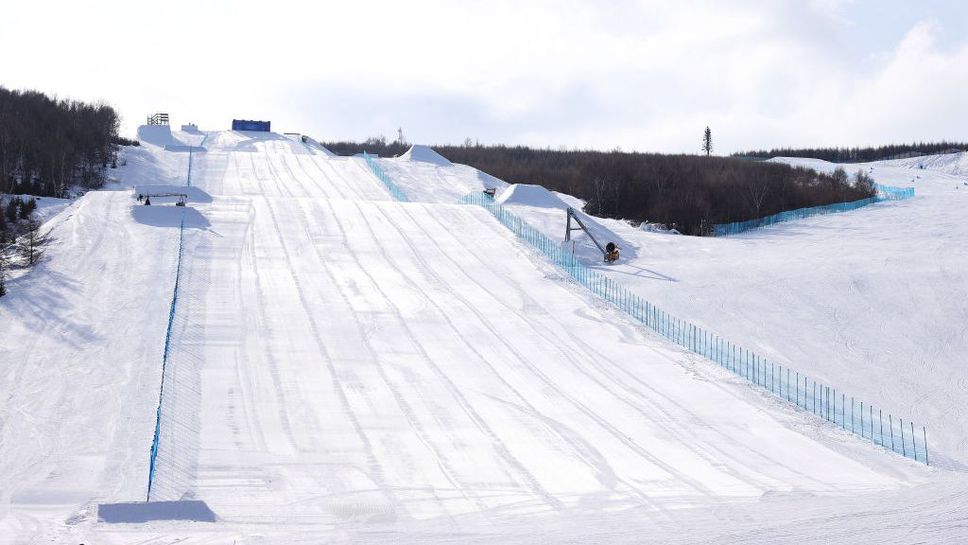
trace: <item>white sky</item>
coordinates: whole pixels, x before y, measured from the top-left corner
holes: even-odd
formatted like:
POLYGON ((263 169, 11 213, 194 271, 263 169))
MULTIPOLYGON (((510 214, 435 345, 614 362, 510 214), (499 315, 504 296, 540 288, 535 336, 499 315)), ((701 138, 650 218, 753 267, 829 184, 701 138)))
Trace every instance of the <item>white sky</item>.
POLYGON ((698 153, 703 127, 711 125, 716 153, 782 146, 861 145, 946 139, 968 140, 968 1, 632 1, 338 1, 85 1, 0 0, 0 86, 41 90, 62 97, 106 101, 121 110, 124 133, 131 135, 149 112, 169 111, 173 125, 193 121, 205 129, 229 128, 232 117, 272 120, 275 131, 302 132, 323 140, 394 136, 399 125, 410 142, 459 143, 468 137, 487 143, 698 153))

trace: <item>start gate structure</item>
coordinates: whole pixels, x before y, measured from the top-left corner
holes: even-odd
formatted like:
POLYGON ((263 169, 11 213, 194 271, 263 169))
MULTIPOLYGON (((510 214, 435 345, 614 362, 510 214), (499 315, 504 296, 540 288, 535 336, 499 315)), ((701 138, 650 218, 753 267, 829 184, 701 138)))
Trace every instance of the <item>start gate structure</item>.
POLYGON ((169 125, 169 117, 168 113, 156 113, 147 117, 147 125, 169 125))

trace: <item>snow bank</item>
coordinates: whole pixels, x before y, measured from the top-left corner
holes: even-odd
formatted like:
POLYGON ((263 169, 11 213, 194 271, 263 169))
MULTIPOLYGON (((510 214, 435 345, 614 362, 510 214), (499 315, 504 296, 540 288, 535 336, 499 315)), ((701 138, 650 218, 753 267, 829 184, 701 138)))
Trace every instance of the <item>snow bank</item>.
POLYGON ((138 223, 154 227, 179 228, 184 220, 184 227, 205 229, 209 227, 210 223, 199 211, 189 206, 179 207, 168 204, 158 205, 154 204, 149 206, 143 205, 136 205, 132 207, 132 217, 138 223))
POLYGON ((450 161, 429 147, 420 145, 413 145, 408 151, 399 157, 400 160, 419 162, 429 163, 441 166, 449 166, 453 164, 450 161))
MULTIPOLYGON (((560 240, 566 228, 566 210, 571 207, 602 247, 613 241, 622 251, 622 255, 630 258, 637 256, 637 248, 603 224, 607 221, 614 223, 618 220, 605 220, 591 216, 581 211, 584 202, 572 196, 553 192, 542 186, 531 184, 511 184, 495 200, 498 204, 513 208, 534 227, 553 239, 560 240)), ((571 233, 571 242, 569 248, 588 263, 595 264, 601 262, 602 252, 584 231, 576 230, 571 233)), ((578 228, 577 223, 572 226, 578 228)))
POLYGON ((137 136, 139 141, 161 147, 163 148, 173 144, 182 144, 182 142, 176 140, 172 134, 170 126, 166 125, 143 125, 138 127, 137 136))
POLYGON ((497 197, 496 202, 502 205, 521 205, 542 208, 554 208, 565 210, 570 207, 563 200, 543 186, 531 184, 512 184, 497 197))
MULTIPOLYGON (((192 150, 192 144, 184 141, 175 136, 171 130, 171 127, 166 125, 143 125, 138 128, 137 135, 139 141, 163 148, 167 151, 186 152, 192 150)), ((201 134, 200 132, 182 132, 181 135, 194 135, 201 134)), ((197 145, 194 149, 198 151, 197 145)))
POLYGON ((205 502, 196 500, 186 500, 182 501, 144 502, 104 504, 98 505, 98 521, 108 523, 142 523, 161 520, 174 520, 204 522, 216 522, 216 517, 214 513, 205 502))

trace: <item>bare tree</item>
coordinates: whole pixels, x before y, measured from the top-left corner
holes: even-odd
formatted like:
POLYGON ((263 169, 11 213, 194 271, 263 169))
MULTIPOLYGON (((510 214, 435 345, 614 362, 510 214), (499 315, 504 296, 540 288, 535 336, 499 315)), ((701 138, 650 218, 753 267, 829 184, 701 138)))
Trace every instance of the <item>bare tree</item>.
POLYGON ((769 181, 760 179, 752 181, 746 186, 746 190, 744 196, 748 206, 755 219, 761 217, 761 211, 764 203, 769 193, 770 189, 769 181))

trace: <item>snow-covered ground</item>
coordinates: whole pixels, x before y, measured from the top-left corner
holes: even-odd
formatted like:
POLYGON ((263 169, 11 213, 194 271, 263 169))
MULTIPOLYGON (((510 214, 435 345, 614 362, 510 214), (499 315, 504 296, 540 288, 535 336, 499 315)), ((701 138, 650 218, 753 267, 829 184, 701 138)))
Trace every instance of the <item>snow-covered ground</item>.
MULTIPOLYGON (((49 222, 58 241, 43 264, 12 283, 0 305, 0 542, 25 543, 620 542, 955 541, 968 535, 967 489, 957 440, 939 444, 942 467, 928 467, 890 454, 762 394, 732 376, 638 327, 561 275, 480 208, 451 204, 464 194, 507 185, 466 166, 452 165, 422 151, 379 162, 413 202, 395 203, 361 158, 334 157, 316 146, 271 133, 175 133, 130 151, 120 175, 132 187, 184 185, 192 145, 192 187, 189 208, 137 205, 134 190, 90 193, 49 222), (96 503, 143 500, 147 492, 148 462, 182 213, 188 220, 162 408, 158 463, 150 500, 201 499, 217 514, 217 523, 99 524, 96 503)), ((864 214, 893 213, 899 229, 880 228, 881 239, 899 239, 915 220, 902 220, 924 198, 722 240, 643 233, 614 222, 601 222, 627 246, 629 261, 606 270, 681 316, 783 357, 818 375, 840 362, 800 363, 801 351, 824 344, 829 316, 804 297, 798 306, 757 285, 732 294, 776 267, 775 281, 804 287, 822 302, 834 299, 820 288, 841 269, 840 237, 821 228, 826 220, 864 223, 864 214), (694 303, 717 292, 709 261, 733 282, 713 306, 694 303), (726 268, 727 256, 743 252, 760 273, 726 268), (785 279, 799 253, 814 257, 810 269, 785 279)), ((524 190, 503 200, 560 239, 565 219, 558 203, 580 204, 570 197, 524 190)), ((888 395, 896 382, 891 374, 871 372, 841 387, 888 395)), ((938 404, 957 411, 953 385, 941 396, 923 369, 909 378, 938 404)), ((917 305, 902 295, 877 303, 893 313, 917 305)), ((866 286, 893 281, 868 263, 866 286)), ((932 245, 922 240, 881 251, 912 251, 932 245)), ((878 335, 880 320, 853 333, 878 335)), ((955 302, 929 312, 955 314, 955 302)), ((942 416, 930 429, 949 434, 942 416)), ((960 271, 948 271, 955 289, 960 271)))
MULTIPOLYGON (((665 310, 851 395, 927 427, 934 462, 961 469, 968 465, 968 368, 964 363, 968 349, 968 227, 964 214, 968 211, 968 178, 958 173, 968 153, 878 163, 843 165, 850 174, 862 168, 881 184, 917 188, 915 199, 880 203, 849 212, 784 223, 726 238, 698 238, 647 232, 616 220, 596 221, 611 230, 623 250, 623 260, 612 266, 598 265, 598 269, 665 310)), ((532 204, 511 205, 514 210, 553 237, 561 240, 565 214, 532 204)), ((839 166, 814 159, 777 159, 792 164, 830 171, 839 166)), ((593 254, 587 241, 583 251, 593 254)))

